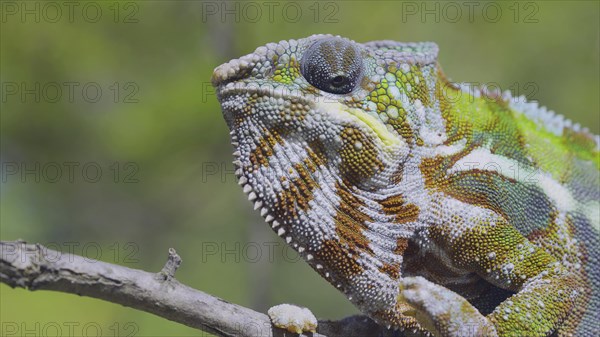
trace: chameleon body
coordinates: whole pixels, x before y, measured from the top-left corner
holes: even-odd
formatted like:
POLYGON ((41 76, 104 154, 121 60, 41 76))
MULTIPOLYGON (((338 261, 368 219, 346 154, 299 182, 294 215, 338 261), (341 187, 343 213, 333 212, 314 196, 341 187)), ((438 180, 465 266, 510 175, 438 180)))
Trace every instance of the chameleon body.
POLYGON ((438 47, 433 43, 403 43, 382 40, 361 44, 338 36, 316 35, 307 38, 270 43, 249 54, 215 68, 212 78, 235 149, 236 174, 243 189, 268 224, 324 278, 341 291, 359 309, 380 324, 425 335, 452 336, 599 336, 600 295, 599 234, 600 211, 599 138, 585 129, 535 103, 504 93, 450 83, 437 62, 438 47))

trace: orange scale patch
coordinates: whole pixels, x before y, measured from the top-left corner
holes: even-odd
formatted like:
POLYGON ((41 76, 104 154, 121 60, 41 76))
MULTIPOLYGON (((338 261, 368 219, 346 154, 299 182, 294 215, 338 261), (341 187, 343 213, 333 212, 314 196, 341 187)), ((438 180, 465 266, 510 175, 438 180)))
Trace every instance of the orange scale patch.
MULTIPOLYGON (((343 279, 347 279, 355 275, 358 275, 364 272, 363 268, 358 262, 358 255, 351 255, 348 250, 341 246, 340 242, 333 240, 324 240, 322 246, 319 250, 315 252, 315 258, 323 263, 328 271, 343 279)), ((316 270, 321 273, 325 272, 322 270, 316 270)))
POLYGON ((394 216, 395 222, 399 224, 416 221, 418 217, 419 213, 419 209, 416 205, 412 204, 406 204, 406 203, 402 195, 395 195, 379 201, 383 211, 387 215, 394 216))
POLYGON ((391 278, 395 280, 399 279, 400 275, 400 266, 396 264, 392 264, 384 263, 378 270, 383 273, 388 275, 391 278))
POLYGON ((365 223, 369 221, 373 221, 373 219, 359 210, 360 207, 365 205, 349 191, 338 183, 336 187, 337 194, 341 199, 337 213, 334 219, 336 226, 335 230, 342 244, 346 244, 352 252, 365 252, 371 255, 375 254, 369 246, 370 241, 366 237, 363 232, 366 230, 365 223))
POLYGON ((273 154, 273 147, 277 144, 283 143, 283 141, 279 134, 272 132, 265 132, 258 142, 257 147, 249 154, 249 159, 252 164, 253 169, 256 170, 261 166, 268 166, 269 159, 273 154))
MULTIPOLYGON (((309 203, 314 197, 313 191, 319 187, 312 178, 308 169, 301 164, 295 164, 294 167, 299 176, 299 177, 289 180, 289 188, 288 188, 278 194, 277 200, 274 206, 274 211, 283 217, 296 219, 298 216, 298 210, 308 211, 309 207, 309 203)), ((281 181, 287 180, 288 179, 282 176, 281 181)))

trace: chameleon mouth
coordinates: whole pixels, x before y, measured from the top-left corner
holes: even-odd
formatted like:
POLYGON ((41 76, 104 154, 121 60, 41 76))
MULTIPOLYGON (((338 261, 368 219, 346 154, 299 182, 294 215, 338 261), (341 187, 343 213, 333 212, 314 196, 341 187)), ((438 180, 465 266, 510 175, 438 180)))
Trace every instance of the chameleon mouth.
POLYGON ((278 99, 280 98, 293 101, 298 101, 306 104, 311 101, 316 101, 316 97, 310 94, 303 93, 299 90, 292 90, 287 87, 282 86, 278 87, 274 87, 268 83, 248 83, 240 81, 235 82, 230 82, 217 88, 217 98, 221 103, 235 96, 245 95, 249 97, 254 95, 274 98, 278 99))

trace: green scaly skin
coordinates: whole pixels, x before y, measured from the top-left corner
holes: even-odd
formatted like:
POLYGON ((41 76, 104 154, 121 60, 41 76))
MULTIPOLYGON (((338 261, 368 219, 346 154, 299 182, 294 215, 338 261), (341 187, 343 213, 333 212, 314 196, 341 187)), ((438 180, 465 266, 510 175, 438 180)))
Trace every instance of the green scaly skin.
POLYGON ((406 43, 379 41, 361 44, 339 37, 318 34, 307 38, 267 44, 253 53, 216 67, 212 78, 235 149, 236 174, 243 189, 267 223, 323 277, 346 295, 355 306, 384 326, 440 336, 597 336, 600 306, 599 224, 600 174, 599 137, 544 108, 520 98, 479 88, 474 89, 448 81, 437 62, 437 46, 432 43, 406 43))

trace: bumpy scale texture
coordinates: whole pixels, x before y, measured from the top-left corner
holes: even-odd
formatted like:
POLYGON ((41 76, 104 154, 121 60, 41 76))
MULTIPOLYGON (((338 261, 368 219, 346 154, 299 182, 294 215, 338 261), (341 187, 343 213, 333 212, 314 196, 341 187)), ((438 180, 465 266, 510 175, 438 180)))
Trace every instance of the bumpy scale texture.
POLYGON ((446 78, 437 62, 438 47, 433 43, 402 43, 384 40, 360 44, 338 36, 316 35, 307 38, 270 43, 250 54, 216 67, 212 78, 235 149, 236 174, 245 193, 272 229, 302 256, 317 273, 346 295, 355 306, 382 325, 424 335, 453 336, 598 336, 600 316, 600 267, 598 258, 600 210, 599 137, 559 115, 521 97, 452 83, 446 78))

